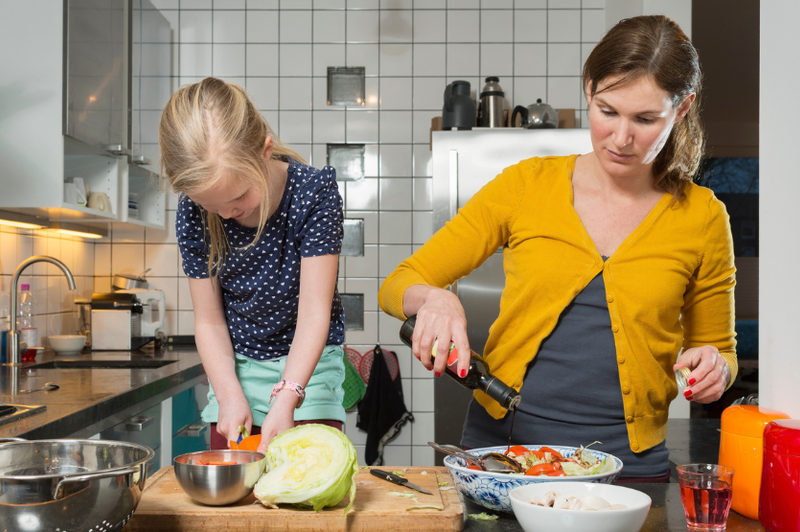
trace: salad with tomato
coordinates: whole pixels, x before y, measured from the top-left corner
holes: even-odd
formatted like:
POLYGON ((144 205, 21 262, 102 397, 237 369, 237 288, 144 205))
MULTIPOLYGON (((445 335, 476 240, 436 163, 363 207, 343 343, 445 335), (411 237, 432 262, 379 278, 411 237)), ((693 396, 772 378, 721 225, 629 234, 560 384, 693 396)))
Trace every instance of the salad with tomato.
POLYGON ((506 450, 505 455, 513 459, 522 466, 525 475, 534 476, 550 476, 554 477, 567 476, 582 476, 599 474, 613 471, 615 466, 612 460, 605 458, 599 459, 582 446, 571 457, 565 457, 557 451, 547 446, 543 446, 536 449, 530 449, 519 445, 515 445, 506 450))

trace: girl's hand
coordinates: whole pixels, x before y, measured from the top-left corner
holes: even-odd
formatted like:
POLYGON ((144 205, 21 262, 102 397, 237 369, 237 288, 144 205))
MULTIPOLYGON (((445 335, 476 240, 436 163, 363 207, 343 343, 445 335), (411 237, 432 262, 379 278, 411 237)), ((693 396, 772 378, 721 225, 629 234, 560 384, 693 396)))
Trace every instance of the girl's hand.
POLYGON ((682 353, 673 369, 676 370, 682 367, 687 367, 692 370, 687 380, 689 386, 683 392, 685 398, 690 401, 695 401, 699 403, 710 403, 720 399, 730 381, 731 375, 730 370, 725 360, 714 346, 708 345, 689 349, 682 353))
POLYGON ((294 427, 294 412, 299 398, 293 390, 285 389, 272 398, 272 405, 262 425, 261 432, 261 442, 257 450, 258 452, 265 453, 269 442, 276 436, 284 431, 294 427))
POLYGON ((458 363, 455 369, 458 375, 465 376, 468 370, 471 356, 466 328, 466 318, 462 304, 455 294, 447 290, 437 288, 429 291, 425 298, 425 303, 418 309, 415 327, 412 337, 413 353, 429 371, 433 369, 437 377, 443 374, 448 361, 449 349, 452 341, 458 352, 458 363), (430 360, 434 341, 437 345, 435 360, 430 360))
POLYGON ((242 394, 241 398, 219 401, 219 411, 217 425, 217 432, 225 437, 226 441, 238 441, 239 435, 239 426, 243 424, 249 433, 252 429, 253 420, 251 411, 248 403, 242 394))

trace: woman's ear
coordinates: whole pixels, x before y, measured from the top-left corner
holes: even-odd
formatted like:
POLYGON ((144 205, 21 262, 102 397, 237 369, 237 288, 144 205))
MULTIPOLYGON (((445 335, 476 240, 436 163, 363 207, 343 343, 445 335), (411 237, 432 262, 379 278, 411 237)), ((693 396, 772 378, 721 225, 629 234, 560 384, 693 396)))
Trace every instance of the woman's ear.
POLYGON ((689 110, 692 104, 696 97, 696 93, 689 93, 684 99, 680 105, 676 114, 675 123, 679 122, 685 117, 689 110))
POLYGON ((588 81, 585 88, 585 96, 587 103, 587 107, 588 109, 590 103, 591 103, 592 98, 591 93, 592 95, 592 82, 593 81, 589 80, 588 81))
POLYGON ((264 145, 262 152, 263 158, 267 161, 271 159, 274 148, 274 142, 272 136, 267 136, 265 140, 264 145))

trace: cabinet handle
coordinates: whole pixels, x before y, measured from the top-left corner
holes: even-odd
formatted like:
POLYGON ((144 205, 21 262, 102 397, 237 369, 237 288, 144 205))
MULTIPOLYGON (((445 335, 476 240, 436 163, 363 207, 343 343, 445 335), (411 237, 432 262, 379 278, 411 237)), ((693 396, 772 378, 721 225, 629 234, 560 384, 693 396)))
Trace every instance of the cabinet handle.
POLYGON ((151 161, 145 157, 141 155, 136 155, 131 157, 131 162, 136 165, 142 166, 151 164, 151 161))
POLYGON ((178 437, 199 437, 210 426, 206 423, 201 422, 201 423, 189 425, 180 431, 174 436, 178 437))
POLYGON ((130 150, 125 147, 121 144, 110 144, 105 146, 105 150, 110 153, 117 156, 126 155, 130 155, 130 150))
POLYGON ((151 424, 154 419, 154 416, 134 416, 127 421, 125 425, 125 430, 133 432, 138 431, 142 431, 146 427, 151 424))

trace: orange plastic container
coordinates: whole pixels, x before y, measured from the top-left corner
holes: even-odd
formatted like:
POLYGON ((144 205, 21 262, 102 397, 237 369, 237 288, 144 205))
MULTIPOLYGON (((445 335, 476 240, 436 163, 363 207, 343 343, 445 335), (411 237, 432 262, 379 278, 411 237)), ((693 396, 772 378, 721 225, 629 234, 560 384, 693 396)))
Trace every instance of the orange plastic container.
POLYGON ((731 508, 746 517, 757 520, 759 516, 759 494, 761 482, 763 454, 763 436, 766 425, 776 419, 786 419, 790 417, 782 412, 751 405, 733 405, 724 410, 721 417, 721 431, 719 457, 719 464, 735 468, 731 508))

